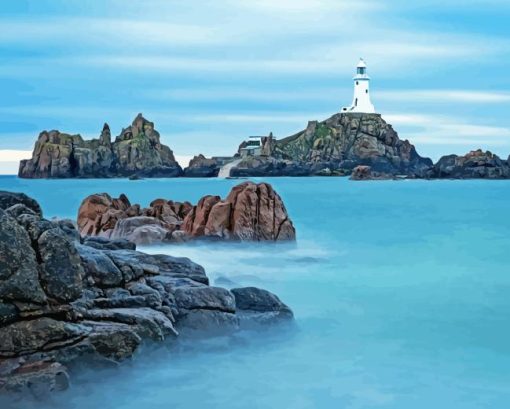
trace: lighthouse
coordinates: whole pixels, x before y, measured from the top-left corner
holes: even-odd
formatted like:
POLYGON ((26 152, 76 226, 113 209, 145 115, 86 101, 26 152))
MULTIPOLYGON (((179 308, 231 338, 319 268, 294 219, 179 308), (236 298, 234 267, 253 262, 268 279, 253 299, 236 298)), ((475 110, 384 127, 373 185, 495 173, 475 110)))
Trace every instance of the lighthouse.
POLYGON ((369 88, 370 78, 367 74, 367 66, 364 60, 361 57, 356 69, 356 74, 353 78, 354 84, 354 94, 353 101, 351 106, 342 108, 342 112, 371 113, 375 113, 375 109, 370 99, 370 93, 369 88))

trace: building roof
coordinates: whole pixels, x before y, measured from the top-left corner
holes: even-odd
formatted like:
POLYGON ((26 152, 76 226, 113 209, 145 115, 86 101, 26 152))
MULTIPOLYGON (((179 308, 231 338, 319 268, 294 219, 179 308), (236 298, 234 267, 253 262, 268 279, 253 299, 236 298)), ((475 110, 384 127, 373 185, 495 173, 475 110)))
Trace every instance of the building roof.
POLYGON ((357 66, 357 68, 366 68, 367 66, 365 62, 361 57, 360 60, 357 66))

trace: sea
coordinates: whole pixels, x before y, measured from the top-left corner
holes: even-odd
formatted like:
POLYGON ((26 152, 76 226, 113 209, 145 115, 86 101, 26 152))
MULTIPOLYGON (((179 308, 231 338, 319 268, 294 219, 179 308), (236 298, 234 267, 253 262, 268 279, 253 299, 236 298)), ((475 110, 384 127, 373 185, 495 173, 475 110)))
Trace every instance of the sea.
MULTIPOLYGON (((204 266, 213 285, 258 286, 274 292, 295 312, 295 326, 169 346, 148 346, 131 360, 115 368, 78 371, 69 390, 54 395, 47 401, 17 403, 17 408, 91 409, 264 408, 293 409, 315 408, 470 409, 510 409, 510 181, 456 180, 425 181, 419 180, 353 182, 344 177, 302 178, 253 178, 254 182, 268 181, 282 197, 297 231, 296 243, 194 243, 145 247, 143 251, 188 257, 204 266)), ((106 192, 114 196, 125 193, 132 202, 146 206, 155 198, 196 201, 205 194, 225 195, 242 180, 211 179, 81 180, 22 180, 15 177, 0 177, 0 189, 27 193, 39 201, 46 217, 75 218, 81 201, 91 193, 106 192)))

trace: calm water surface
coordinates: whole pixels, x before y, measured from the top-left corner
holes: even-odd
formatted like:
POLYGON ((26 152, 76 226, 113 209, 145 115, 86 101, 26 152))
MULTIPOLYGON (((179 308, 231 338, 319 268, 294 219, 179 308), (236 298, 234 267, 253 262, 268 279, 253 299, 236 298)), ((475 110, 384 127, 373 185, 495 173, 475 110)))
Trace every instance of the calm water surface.
MULTIPOLYGON (((73 389, 57 396, 47 407, 84 409, 243 408, 400 408, 404 409, 457 408, 510 408, 510 181, 411 181, 351 182, 343 178, 277 178, 268 180, 282 196, 299 235, 297 244, 197 244, 151 247, 142 250, 186 256, 203 265, 213 281, 224 276, 239 285, 256 285, 275 291, 296 313, 297 329, 239 336, 182 346, 175 349, 148 350, 145 354, 113 371, 91 373, 86 371, 74 379, 73 389)), ((131 200, 145 205, 157 197, 196 202, 203 194, 225 194, 239 181, 210 179, 29 181, 8 177, 0 178, 0 189, 26 192, 42 204, 46 217, 75 217, 82 198, 94 192, 126 193, 131 200)))

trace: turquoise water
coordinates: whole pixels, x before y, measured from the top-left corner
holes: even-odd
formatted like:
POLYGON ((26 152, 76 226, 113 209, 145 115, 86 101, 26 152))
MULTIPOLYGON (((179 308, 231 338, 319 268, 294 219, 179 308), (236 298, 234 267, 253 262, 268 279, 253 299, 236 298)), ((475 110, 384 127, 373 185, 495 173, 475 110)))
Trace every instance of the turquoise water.
MULTIPOLYGON (((74 380, 73 388, 55 398, 50 407, 86 409, 99 406, 104 409, 181 408, 397 408, 407 409, 454 408, 510 408, 510 262, 510 181, 411 181, 351 182, 344 178, 277 178, 268 180, 282 196, 299 235, 297 244, 269 245, 220 243, 150 248, 143 250, 187 256, 204 265, 213 281, 224 276, 240 285, 262 286, 276 292, 295 312, 298 329, 240 336, 168 349, 151 350, 117 370, 93 373, 85 372, 74 380)), ((141 181, 103 180, 28 181, 0 177, 0 188, 28 193, 40 201, 47 216, 75 217, 81 199, 93 192, 126 193, 131 200, 146 205, 156 197, 195 201, 204 194, 225 194, 239 181, 208 179, 145 180, 141 181)))

